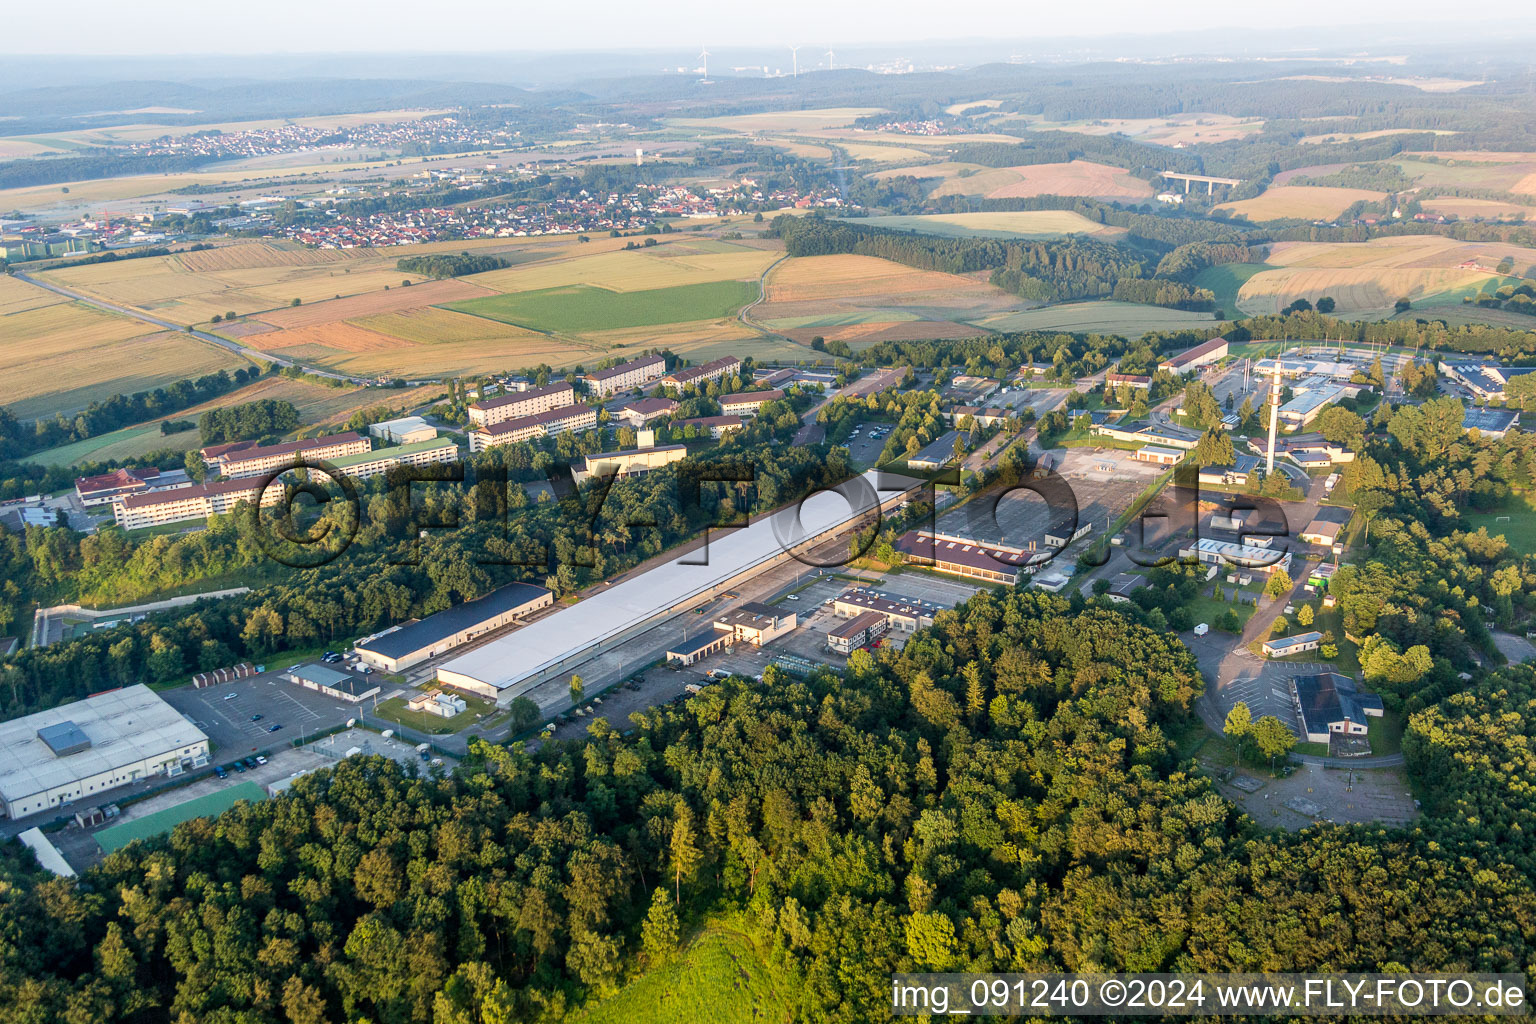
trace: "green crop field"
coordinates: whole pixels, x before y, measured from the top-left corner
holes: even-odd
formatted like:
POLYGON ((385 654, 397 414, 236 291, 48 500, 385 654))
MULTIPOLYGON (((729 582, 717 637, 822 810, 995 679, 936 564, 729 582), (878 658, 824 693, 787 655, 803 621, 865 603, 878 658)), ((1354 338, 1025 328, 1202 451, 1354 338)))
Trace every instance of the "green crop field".
POLYGON ((1107 333, 1135 337, 1150 331, 1169 330, 1192 327, 1206 328, 1215 323, 1212 314, 1177 310, 1154 306, 1105 300, 1069 303, 1001 314, 972 322, 996 331, 1058 330, 1107 333))
POLYGON ((718 319, 732 315, 760 293, 756 282, 718 281, 639 291, 615 292, 587 285, 581 285, 498 295, 447 303, 445 308, 536 330, 572 333, 718 319))
POLYGON ((240 800, 258 802, 267 798, 265 790, 254 782, 244 781, 232 786, 102 830, 94 836, 104 853, 111 853, 133 841, 149 838, 170 832, 176 825, 193 818, 215 816, 227 810, 240 800))
POLYGON ((1196 275, 1192 283, 1196 287, 1206 288, 1215 293, 1217 308, 1223 310, 1229 319, 1237 319, 1244 316, 1237 303, 1238 292, 1246 281, 1259 272, 1275 268, 1267 264, 1253 263, 1237 263, 1207 267, 1196 275))
POLYGON ((200 445, 200 434, 194 429, 163 435, 158 424, 125 428, 27 456, 27 460, 45 465, 73 465, 88 461, 101 462, 142 457, 154 451, 171 448, 186 450, 200 445))
POLYGON ((792 1019, 788 1000, 772 967, 764 962, 748 938, 737 932, 711 928, 704 931, 671 962, 642 974, 614 995, 566 1018, 578 1024, 774 1024, 792 1019))

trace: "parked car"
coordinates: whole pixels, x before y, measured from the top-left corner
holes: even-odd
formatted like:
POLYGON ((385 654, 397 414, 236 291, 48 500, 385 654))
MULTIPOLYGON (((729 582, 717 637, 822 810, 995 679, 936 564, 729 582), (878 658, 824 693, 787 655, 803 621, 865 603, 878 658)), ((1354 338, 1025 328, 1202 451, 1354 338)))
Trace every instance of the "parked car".
POLYGON ((271 733, 278 731, 282 728, 282 725, 279 723, 270 726, 267 731, 271 733))
POLYGON ((371 666, 365 664, 358 666, 357 670, 358 672, 365 675, 372 674, 374 670, 371 666))
POLYGON ((255 714, 251 716, 250 720, 252 723, 261 721, 265 716, 261 714, 255 714))
POLYGON ((228 775, 228 771, 221 766, 215 766, 214 770, 216 775, 220 779, 225 779, 228 775))
POLYGON ((264 765, 268 763, 268 759, 263 756, 259 755, 255 758, 257 765, 264 765))
POLYGON ((244 773, 246 770, 242 763, 236 761, 231 767, 238 773, 244 773))

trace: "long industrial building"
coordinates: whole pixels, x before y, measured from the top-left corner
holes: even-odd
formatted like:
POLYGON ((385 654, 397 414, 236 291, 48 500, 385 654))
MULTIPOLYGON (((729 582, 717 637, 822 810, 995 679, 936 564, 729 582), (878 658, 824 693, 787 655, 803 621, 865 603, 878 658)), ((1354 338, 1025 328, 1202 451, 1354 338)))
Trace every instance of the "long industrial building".
POLYGON ((85 798, 149 776, 181 774, 187 767, 203 767, 208 761, 208 737, 145 685, 132 685, 0 724, 0 807, 8 818, 17 818, 85 798))
POLYGON ((386 672, 397 673, 446 652, 478 636, 505 625, 553 603, 553 593, 544 587, 526 583, 511 583, 480 598, 454 606, 419 620, 413 620, 360 640, 353 646, 362 661, 386 672))
POLYGON ((494 698, 504 705, 545 679, 567 673, 589 658, 698 603, 791 558, 872 515, 876 507, 890 508, 909 497, 919 481, 873 471, 761 518, 744 528, 711 531, 706 543, 543 618, 536 629, 520 629, 442 664, 437 670, 438 683, 494 698))

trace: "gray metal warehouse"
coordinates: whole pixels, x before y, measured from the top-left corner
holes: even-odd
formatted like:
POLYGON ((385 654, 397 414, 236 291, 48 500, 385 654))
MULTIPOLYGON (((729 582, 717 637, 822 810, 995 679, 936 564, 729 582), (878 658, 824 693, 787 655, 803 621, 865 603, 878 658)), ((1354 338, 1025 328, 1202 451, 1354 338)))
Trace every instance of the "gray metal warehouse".
POLYGON ((514 583, 502 587, 478 599, 446 609, 420 620, 413 620, 358 641, 354 646, 361 660, 383 671, 399 672, 445 652, 487 632, 508 624, 552 603, 553 593, 544 587, 525 583, 514 583))
POLYGON ((542 619, 536 628, 518 630, 449 661, 437 669, 437 682, 507 703, 539 683, 639 633, 702 598, 717 596, 735 583, 785 561, 874 513, 875 507, 890 508, 911 497, 918 480, 872 470, 829 491, 818 492, 797 505, 789 505, 743 528, 711 532, 707 548, 691 551, 542 619))

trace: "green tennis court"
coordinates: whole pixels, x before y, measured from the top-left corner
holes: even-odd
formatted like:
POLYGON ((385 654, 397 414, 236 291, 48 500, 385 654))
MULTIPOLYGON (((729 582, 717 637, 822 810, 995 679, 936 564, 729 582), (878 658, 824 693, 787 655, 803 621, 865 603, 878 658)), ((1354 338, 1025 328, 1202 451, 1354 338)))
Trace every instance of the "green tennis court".
POLYGON ((95 834, 95 839, 104 853, 111 853, 135 840, 149 838, 170 832, 176 825, 193 818, 215 816, 230 808, 239 800, 260 801, 268 798, 264 788, 250 781, 245 781, 232 786, 105 829, 95 834))

